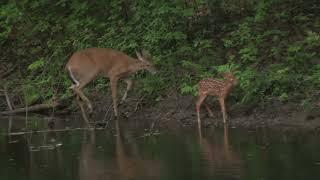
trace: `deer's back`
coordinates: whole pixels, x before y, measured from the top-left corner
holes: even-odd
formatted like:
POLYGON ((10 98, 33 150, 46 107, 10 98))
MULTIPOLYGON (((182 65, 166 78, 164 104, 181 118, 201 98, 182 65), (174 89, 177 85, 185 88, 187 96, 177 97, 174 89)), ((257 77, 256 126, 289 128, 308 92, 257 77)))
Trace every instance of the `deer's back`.
POLYGON ((218 95, 222 94, 224 90, 225 84, 223 81, 211 78, 207 78, 202 80, 199 82, 199 89, 202 94, 207 94, 218 95))
POLYGON ((124 53, 113 49, 103 48, 87 48, 89 49, 84 49, 76 52, 72 55, 68 62, 67 66, 71 66, 74 69, 87 69, 87 71, 96 71, 103 74, 108 75, 109 72, 114 70, 117 69, 122 69, 127 67, 130 62, 135 60, 124 53))

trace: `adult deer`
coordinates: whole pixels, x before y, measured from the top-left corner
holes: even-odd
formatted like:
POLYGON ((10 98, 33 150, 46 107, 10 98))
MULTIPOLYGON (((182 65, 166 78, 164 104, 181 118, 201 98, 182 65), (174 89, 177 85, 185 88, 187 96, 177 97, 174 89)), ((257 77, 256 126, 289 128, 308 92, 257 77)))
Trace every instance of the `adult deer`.
MULTIPOLYGON (((224 80, 220 80, 211 78, 207 78, 200 81, 199 84, 199 99, 196 104, 196 107, 198 122, 199 127, 201 127, 200 113, 200 109, 203 102, 208 95, 215 96, 217 96, 219 100, 224 123, 226 123, 227 117, 225 103, 225 99, 227 98, 231 91, 233 87, 237 85, 240 81, 230 72, 223 74, 224 80)), ((205 104, 206 108, 208 112, 211 117, 214 115, 206 103, 205 104)))
POLYGON ((151 57, 149 53, 143 50, 141 55, 138 51, 136 54, 138 59, 133 58, 122 52, 113 49, 101 48, 88 48, 74 53, 69 60, 66 67, 69 72, 70 76, 75 84, 72 85, 71 88, 81 100, 85 101, 90 113, 94 110, 90 101, 84 94, 81 90, 85 86, 99 75, 110 78, 112 96, 114 111, 115 116, 118 116, 117 105, 117 88, 118 80, 123 79, 127 83, 127 87, 125 92, 122 98, 122 102, 126 99, 128 91, 132 88, 133 81, 128 77, 131 75, 140 70, 146 69, 153 74, 156 73, 156 70, 151 62, 149 61, 151 57))

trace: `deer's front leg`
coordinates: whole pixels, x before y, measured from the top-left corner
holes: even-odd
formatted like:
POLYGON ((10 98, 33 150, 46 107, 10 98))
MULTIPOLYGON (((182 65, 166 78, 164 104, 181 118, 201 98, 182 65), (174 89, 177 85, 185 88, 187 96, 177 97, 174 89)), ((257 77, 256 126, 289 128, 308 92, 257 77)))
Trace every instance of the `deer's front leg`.
POLYGON ((227 119, 226 109, 225 104, 225 98, 221 97, 219 97, 219 100, 220 104, 223 117, 223 118, 224 123, 226 123, 227 119))
POLYGON ((128 91, 130 91, 132 89, 133 81, 134 80, 128 79, 123 80, 126 82, 127 86, 126 90, 122 98, 121 102, 122 104, 123 100, 124 102, 127 97, 128 91))
POLYGON ((114 78, 110 80, 111 86, 112 97, 113 103, 114 112, 116 117, 118 117, 117 104, 117 85, 118 79, 116 78, 114 78))

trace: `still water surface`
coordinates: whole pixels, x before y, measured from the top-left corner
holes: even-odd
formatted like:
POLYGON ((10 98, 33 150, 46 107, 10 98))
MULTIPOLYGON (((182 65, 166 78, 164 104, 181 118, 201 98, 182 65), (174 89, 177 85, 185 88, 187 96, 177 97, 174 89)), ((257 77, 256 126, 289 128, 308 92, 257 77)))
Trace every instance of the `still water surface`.
MULTIPOLYGON (((79 129, 69 131, 55 131, 32 133, 17 135, 13 133, 48 129, 46 121, 42 119, 32 120, 32 123, 19 119, 0 119, 0 180, 102 180, 106 179, 119 180, 146 180, 155 179, 169 180, 214 179, 273 180, 320 179, 320 136, 318 132, 302 131, 290 131, 284 132, 267 129, 251 130, 225 127, 219 128, 203 129, 201 135, 195 127, 190 129, 161 130, 159 134, 148 135, 143 128, 131 127, 125 122, 119 123, 113 121, 107 129, 94 131, 79 129)), ((77 128, 67 123, 54 128, 63 130, 77 128)))

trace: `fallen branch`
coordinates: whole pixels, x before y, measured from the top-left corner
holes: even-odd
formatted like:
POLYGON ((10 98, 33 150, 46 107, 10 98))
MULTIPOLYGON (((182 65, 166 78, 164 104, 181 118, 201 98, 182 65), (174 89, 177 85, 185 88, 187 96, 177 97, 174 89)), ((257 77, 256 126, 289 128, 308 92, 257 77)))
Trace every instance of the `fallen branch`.
POLYGON ((38 104, 33 106, 29 106, 24 108, 20 108, 12 110, 0 112, 1 115, 7 115, 19 113, 28 112, 32 112, 44 110, 58 107, 61 104, 56 101, 51 102, 53 103, 42 104, 38 104))

